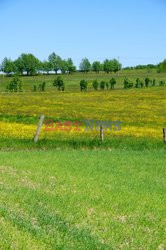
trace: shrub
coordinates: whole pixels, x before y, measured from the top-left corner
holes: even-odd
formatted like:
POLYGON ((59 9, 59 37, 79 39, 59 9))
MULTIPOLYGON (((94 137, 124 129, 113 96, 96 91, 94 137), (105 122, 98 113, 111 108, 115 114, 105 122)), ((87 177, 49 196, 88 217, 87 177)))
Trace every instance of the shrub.
POLYGON ((148 78, 149 77, 145 78, 145 87, 149 87, 149 85, 153 82, 148 78))
POLYGON ((115 78, 112 78, 110 81, 110 85, 111 89, 114 89, 115 84, 116 86, 116 82, 115 78))
POLYGON ((130 79, 126 78, 124 80, 124 87, 125 89, 130 88, 134 87, 133 86, 133 83, 130 79))
POLYGON ((156 86, 156 79, 153 79, 152 84, 152 86, 156 86))
POLYGON ((159 86, 165 86, 166 84, 166 82, 163 80, 162 79, 159 83, 159 86))
POLYGON ((56 87, 58 87, 56 88, 60 91, 64 91, 65 87, 64 82, 62 77, 59 76, 54 80, 53 85, 56 87))
POLYGON ((103 90, 105 89, 106 83, 105 81, 101 81, 100 84, 100 89, 103 90))
POLYGON ((138 88, 142 88, 144 84, 143 83, 138 77, 136 80, 136 82, 135 87, 138 88))
POLYGON ((94 80, 92 84, 93 88, 96 90, 98 90, 99 84, 97 80, 94 80))
POLYGON ((36 92, 37 90, 37 86, 35 84, 33 87, 33 91, 36 92))
POLYGON ((83 90, 86 91, 87 90, 88 82, 85 80, 81 80, 80 83, 80 90, 83 91, 83 90))
POLYGON ((43 82, 41 87, 41 91, 43 91, 44 92, 46 88, 46 82, 43 82))
POLYGON ((22 92, 23 90, 22 82, 19 78, 18 76, 14 76, 14 77, 11 82, 7 85, 6 90, 6 91, 15 92, 22 92))

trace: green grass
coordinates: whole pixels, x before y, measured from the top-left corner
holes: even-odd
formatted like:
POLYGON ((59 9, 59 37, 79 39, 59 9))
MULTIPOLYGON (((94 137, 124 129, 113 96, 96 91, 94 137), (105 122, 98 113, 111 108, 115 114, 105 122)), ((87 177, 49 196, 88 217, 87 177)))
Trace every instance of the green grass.
POLYGON ((166 184, 165 180, 166 176, 166 159, 164 150, 155 150, 135 151, 131 150, 93 151, 57 151, 34 151, 0 152, 0 248, 3 249, 158 249, 162 249, 166 246, 165 229, 166 207, 166 184))
MULTIPOLYGON (((122 70, 121 72, 117 73, 112 73, 108 74, 103 72, 98 73, 100 74, 93 73, 95 72, 90 72, 86 74, 84 73, 74 73, 70 75, 62 75, 63 78, 65 83, 65 91, 71 91, 75 92, 80 91, 80 85, 79 87, 80 80, 84 79, 88 81, 88 90, 91 91, 93 90, 92 85, 92 81, 96 79, 99 81, 105 80, 108 81, 113 77, 115 77, 117 81, 116 89, 117 88, 122 88, 123 84, 124 77, 128 77, 135 82, 136 78, 138 77, 143 80, 147 77, 149 77, 152 79, 156 78, 157 82, 161 80, 166 80, 166 73, 157 73, 157 70, 149 70, 143 69, 145 70, 122 70)), ((24 89, 26 91, 33 91, 33 87, 34 85, 38 86, 40 84, 44 81, 46 82, 46 91, 55 91, 55 87, 53 87, 53 83, 54 79, 58 76, 54 75, 48 75, 28 76, 24 76, 20 77, 23 83, 24 89)), ((8 83, 11 81, 11 77, 4 77, 0 74, 0 91, 4 92, 8 83)))

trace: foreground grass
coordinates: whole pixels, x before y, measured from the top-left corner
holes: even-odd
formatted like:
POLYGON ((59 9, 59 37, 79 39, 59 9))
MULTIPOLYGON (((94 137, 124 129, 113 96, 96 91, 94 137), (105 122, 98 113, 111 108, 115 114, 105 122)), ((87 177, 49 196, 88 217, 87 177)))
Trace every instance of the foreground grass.
POLYGON ((160 150, 142 151, 123 150, 101 151, 44 151, 0 152, 0 231, 0 248, 5 249, 158 249, 164 249, 166 245, 165 231, 166 205, 166 184, 165 180, 166 176, 166 162, 165 151, 161 149, 160 150))

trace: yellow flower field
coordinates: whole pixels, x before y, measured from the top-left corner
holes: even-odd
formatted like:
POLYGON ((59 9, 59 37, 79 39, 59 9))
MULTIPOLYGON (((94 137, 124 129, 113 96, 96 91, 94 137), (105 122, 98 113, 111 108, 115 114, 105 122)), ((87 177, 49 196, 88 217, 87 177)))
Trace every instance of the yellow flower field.
MULTIPOLYGON (((162 128, 166 126, 166 88, 161 88, 152 88, 139 90, 135 89, 129 90, 103 91, 82 93, 78 92, 74 93, 42 93, 2 94, 0 96, 0 113, 1 117, 0 124, 0 137, 17 138, 33 138, 37 126, 37 122, 32 124, 28 121, 29 117, 36 117, 43 113, 47 117, 59 120, 81 120, 83 125, 84 119, 92 119, 106 121, 121 121, 122 130, 118 132, 113 132, 115 131, 105 133, 105 136, 110 137, 111 135, 141 137, 162 138, 162 128), (9 118, 18 116, 24 116, 27 122, 18 121, 16 122, 9 118), (3 115, 8 115, 9 119, 3 120, 3 115)), ((82 126, 81 131, 63 132, 45 132, 43 126, 40 138, 51 138, 60 137, 64 139, 66 138, 85 137, 94 137, 98 136, 99 132, 85 132, 82 126)))

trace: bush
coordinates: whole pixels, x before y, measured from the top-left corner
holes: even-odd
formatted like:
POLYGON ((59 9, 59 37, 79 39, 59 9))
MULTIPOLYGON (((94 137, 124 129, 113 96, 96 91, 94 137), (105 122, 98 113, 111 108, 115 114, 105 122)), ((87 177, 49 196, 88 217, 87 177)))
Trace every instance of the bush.
POLYGON ((53 85, 56 87, 58 87, 56 88, 60 91, 64 91, 65 87, 64 82, 62 77, 59 76, 54 80, 53 85))
POLYGON ((138 77, 136 80, 136 82, 135 87, 138 88, 142 88, 144 84, 143 83, 138 77))
POLYGON ((92 84, 93 88, 96 90, 98 90, 99 84, 97 80, 94 80, 92 84))
POLYGON ((103 90, 105 89, 106 83, 105 81, 101 81, 100 84, 100 89, 103 90))
POLYGON ((109 83, 107 82, 105 82, 106 88, 108 91, 109 87, 109 83))
POLYGON ((165 86, 166 84, 166 82, 163 80, 162 79, 159 83, 159 86, 165 86))
POLYGON ((14 77, 11 82, 7 85, 6 90, 6 91, 15 92, 22 92, 23 90, 22 82, 19 78, 18 76, 14 76, 14 77))
POLYGON ((41 91, 43 91, 44 92, 46 88, 46 82, 43 82, 41 87, 41 91))
POLYGON ((156 86, 156 79, 153 79, 152 84, 152 86, 156 86))
POLYGON ((149 85, 153 82, 148 78, 149 77, 145 78, 145 87, 149 87, 149 85))
POLYGON ((35 84, 33 87, 33 91, 36 92, 37 90, 37 86, 35 84))
POLYGON ((126 78, 124 80, 124 87, 125 89, 130 88, 134 87, 133 86, 133 83, 130 79, 126 78))
POLYGON ((86 91, 87 90, 88 82, 85 80, 81 80, 80 83, 80 90, 83 91, 83 90, 86 91))
POLYGON ((110 81, 110 85, 111 89, 114 89, 115 84, 116 86, 116 82, 115 78, 112 78, 110 81))

